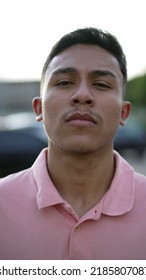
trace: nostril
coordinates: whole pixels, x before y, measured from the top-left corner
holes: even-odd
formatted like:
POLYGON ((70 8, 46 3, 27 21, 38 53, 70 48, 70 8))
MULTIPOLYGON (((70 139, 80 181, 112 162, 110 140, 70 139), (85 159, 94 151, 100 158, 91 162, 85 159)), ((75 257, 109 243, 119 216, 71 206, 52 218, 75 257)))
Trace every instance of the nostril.
POLYGON ((74 102, 75 103, 79 103, 79 100, 75 99, 74 102))
POLYGON ((91 106, 95 105, 94 104, 94 98, 91 97, 91 98, 85 96, 81 96, 77 97, 76 96, 72 96, 71 99, 71 104, 73 105, 82 104, 86 105, 84 104, 91 106))

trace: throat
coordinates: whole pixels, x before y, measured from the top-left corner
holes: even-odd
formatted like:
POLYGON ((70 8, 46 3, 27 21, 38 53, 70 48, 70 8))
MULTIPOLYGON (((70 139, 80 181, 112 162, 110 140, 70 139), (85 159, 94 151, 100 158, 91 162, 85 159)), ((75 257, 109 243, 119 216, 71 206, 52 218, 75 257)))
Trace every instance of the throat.
POLYGON ((62 196, 71 206, 79 217, 81 217, 85 214, 100 202, 105 193, 106 192, 100 194, 95 195, 92 197, 80 197, 80 196, 75 198, 72 196, 68 197, 67 195, 67 197, 62 195, 62 196))
POLYGON ((115 170, 114 157, 112 153, 109 157, 100 157, 88 158, 84 158, 84 161, 80 158, 68 157, 64 156, 60 157, 48 157, 48 171, 52 181, 57 190, 63 199, 69 203, 77 214, 81 217, 83 215, 97 204, 102 198, 109 188, 113 179, 115 170))

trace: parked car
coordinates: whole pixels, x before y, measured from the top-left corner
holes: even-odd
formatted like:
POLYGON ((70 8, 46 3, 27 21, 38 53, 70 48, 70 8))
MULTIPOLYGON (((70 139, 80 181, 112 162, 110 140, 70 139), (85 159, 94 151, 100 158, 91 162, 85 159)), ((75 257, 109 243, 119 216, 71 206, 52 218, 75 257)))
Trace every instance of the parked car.
POLYGON ((115 138, 114 147, 118 152, 122 154, 124 150, 132 150, 136 151, 139 156, 142 156, 144 153, 146 149, 146 131, 139 123, 135 121, 129 120, 124 127, 120 126, 118 130, 115 138))
POLYGON ((15 114, 9 115, 5 117, 1 117, 0 137, 0 178, 10 174, 27 168, 31 166, 37 157, 41 150, 47 146, 47 137, 44 131, 42 124, 36 123, 34 113, 19 113, 15 114))
POLYGON ((5 130, 1 130, 0 133, 0 177, 3 177, 11 173, 13 173, 27 168, 31 166, 42 149, 46 147, 47 146, 47 142, 46 138, 40 136, 40 133, 38 133, 38 129, 34 128, 21 128, 23 129, 5 130))

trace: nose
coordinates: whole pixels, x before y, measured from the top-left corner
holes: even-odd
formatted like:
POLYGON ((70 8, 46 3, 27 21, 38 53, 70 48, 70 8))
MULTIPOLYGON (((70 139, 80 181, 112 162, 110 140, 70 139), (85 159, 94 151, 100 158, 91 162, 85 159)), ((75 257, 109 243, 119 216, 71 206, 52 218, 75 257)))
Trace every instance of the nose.
POLYGON ((77 104, 83 105, 87 105, 86 104, 92 107, 94 106, 95 101, 93 95, 92 95, 90 90, 88 86, 89 85, 81 84, 75 93, 72 95, 71 100, 71 105, 74 106, 77 104))

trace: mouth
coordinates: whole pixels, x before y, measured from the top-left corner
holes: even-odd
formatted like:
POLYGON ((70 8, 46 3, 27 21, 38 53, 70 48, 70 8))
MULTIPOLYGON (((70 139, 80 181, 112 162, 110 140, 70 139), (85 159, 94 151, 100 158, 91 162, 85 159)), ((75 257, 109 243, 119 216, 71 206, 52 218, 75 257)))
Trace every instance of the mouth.
POLYGON ((77 113, 74 113, 68 116, 66 120, 66 123, 73 126, 81 127, 92 126, 97 124, 97 121, 96 120, 91 114, 87 113, 75 112, 77 113))

